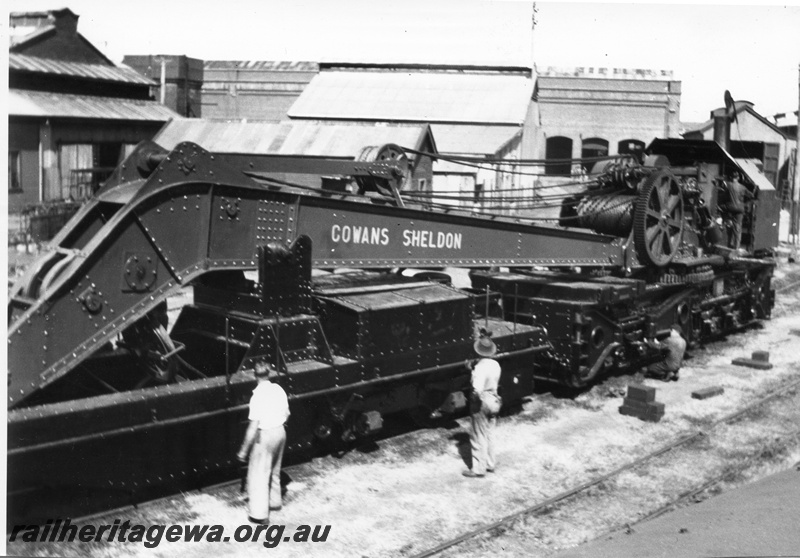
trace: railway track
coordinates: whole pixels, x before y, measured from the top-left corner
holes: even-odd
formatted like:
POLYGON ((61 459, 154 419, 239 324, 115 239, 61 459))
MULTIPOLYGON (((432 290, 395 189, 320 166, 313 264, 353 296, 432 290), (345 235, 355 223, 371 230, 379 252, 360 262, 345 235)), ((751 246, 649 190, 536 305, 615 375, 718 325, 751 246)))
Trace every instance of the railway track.
MULTIPOLYGON (((547 499, 508 515, 500 519, 480 526, 422 552, 413 555, 413 558, 425 558, 438 555, 445 551, 493 530, 509 526, 521 518, 534 515, 621 475, 670 452, 697 440, 711 435, 714 429, 722 425, 731 423, 761 406, 792 391, 800 386, 800 380, 796 380, 774 390, 743 408, 714 422, 708 427, 681 436, 645 455, 627 463, 607 473, 568 489, 547 499)), ((746 461, 705 482, 651 513, 641 518, 638 522, 654 518, 673 509, 679 504, 707 490, 713 486, 747 468, 763 453, 759 452, 746 461)), ((799 429, 782 439, 796 439, 800 434, 799 429)), ((630 525, 626 523, 611 532, 630 525)), ((774 440, 768 445, 775 446, 774 440)))
MULTIPOLYGON (((544 519, 550 511, 580 499, 580 495, 594 492, 630 471, 643 470, 647 465, 680 453, 682 447, 690 449, 696 444, 702 444, 714 437, 716 431, 751 415, 756 415, 782 399, 781 394, 800 390, 800 380, 787 381, 784 374, 782 384, 743 407, 699 428, 677 435, 668 442, 633 461, 617 467, 610 472, 562 491, 549 498, 536 499, 534 505, 523 506, 517 511, 448 539, 426 550, 420 551, 426 539, 420 532, 407 534, 408 540, 415 540, 414 546, 397 546, 391 551, 369 549, 364 553, 371 556, 380 555, 431 556, 445 555, 482 555, 474 550, 484 535, 494 540, 502 538, 502 531, 514 529, 514 525, 529 518, 544 519)), ((797 441, 800 433, 792 430, 750 452, 751 456, 734 460, 718 474, 704 476, 703 482, 685 488, 668 502, 659 504, 654 510, 652 505, 635 519, 602 528, 590 538, 596 538, 662 514, 730 479, 760 460, 760 455, 797 441)), ((180 494, 131 506, 115 509, 73 520, 75 524, 111 522, 100 520, 135 516, 146 521, 158 517, 173 517, 177 508, 179 518, 185 511, 185 506, 176 506, 174 500, 182 499, 180 494)), ((328 486, 326 476, 334 470, 324 464, 319 472, 316 463, 295 468, 287 468, 292 477, 296 472, 302 481, 320 488, 305 493, 296 491, 290 484, 290 493, 299 500, 289 500, 287 509, 291 514, 278 516, 279 521, 292 521, 292 514, 297 513, 303 522, 310 522, 303 509, 312 493, 317 501, 316 493, 322 495, 328 486)), ((240 480, 236 479, 187 493, 183 496, 197 496, 205 501, 225 502, 226 512, 229 506, 237 515, 242 512, 239 493, 240 480)), ((388 439, 383 446, 402 446, 400 453, 415 443, 418 438, 428 439, 418 431, 412 431, 388 439)), ((777 293, 786 293, 798 290, 800 273, 783 276, 776 288, 777 293)), ((800 305, 800 297, 793 294, 784 298, 786 304, 776 307, 776 316, 794 314, 800 305)), ((351 555, 352 552, 337 553, 339 549, 330 545, 321 556, 351 555)), ((223 545, 216 548, 221 556, 236 555, 236 548, 228 549, 223 545)), ((354 461, 346 459, 334 467, 349 468, 354 461)), ((118 556, 113 549, 104 549, 102 556, 118 556)), ((217 517, 190 516, 191 520, 196 522, 217 517)), ((375 456, 366 456, 355 463, 373 462, 375 456)), ((344 509, 341 523, 343 529, 349 520, 344 509)), ((304 548, 314 555, 324 549, 304 548)), ((460 525, 470 525, 470 521, 462 519, 460 525)), ((343 541, 345 549, 355 548, 343 541)), ((119 548, 119 555, 125 555, 125 549, 119 548)), ((86 555, 101 556, 94 551, 86 555)))

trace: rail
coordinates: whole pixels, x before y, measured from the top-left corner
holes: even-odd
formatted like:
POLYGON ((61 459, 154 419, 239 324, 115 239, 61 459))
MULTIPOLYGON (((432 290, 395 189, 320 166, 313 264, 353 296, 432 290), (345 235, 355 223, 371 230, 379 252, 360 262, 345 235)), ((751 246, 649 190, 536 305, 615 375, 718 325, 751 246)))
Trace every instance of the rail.
MULTIPOLYGON (((481 526, 413 556, 413 558, 425 558, 439 554, 444 551, 476 537, 493 529, 507 525, 519 518, 540 511, 569 498, 592 487, 596 486, 638 466, 690 442, 707 436, 710 431, 722 424, 728 423, 753 410, 763 404, 773 399, 786 394, 791 388, 800 386, 799 379, 772 391, 741 409, 714 421, 707 429, 699 429, 692 433, 684 435, 637 459, 621 466, 603 475, 569 489, 543 501, 508 515, 496 521, 481 526)), ((731 471, 726 471, 726 476, 731 471)), ((675 505, 674 501, 669 505, 675 505)), ((701 486, 697 491, 701 491, 701 486)))

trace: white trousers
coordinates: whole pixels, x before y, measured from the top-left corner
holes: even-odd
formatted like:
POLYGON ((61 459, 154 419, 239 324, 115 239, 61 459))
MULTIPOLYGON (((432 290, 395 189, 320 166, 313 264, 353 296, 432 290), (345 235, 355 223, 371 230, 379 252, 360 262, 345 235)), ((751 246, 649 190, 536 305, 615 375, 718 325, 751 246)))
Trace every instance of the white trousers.
POLYGON ((253 520, 262 521, 269 521, 269 510, 282 507, 282 500, 280 478, 281 465, 286 439, 285 427, 281 426, 268 429, 259 429, 257 436, 250 453, 247 477, 247 488, 249 503, 249 515, 253 520))
POLYGON ((485 474, 487 469, 495 469, 495 453, 493 441, 494 427, 495 429, 497 419, 496 415, 490 415, 480 410, 471 414, 471 423, 472 427, 470 436, 472 459, 472 469, 475 474, 485 474))

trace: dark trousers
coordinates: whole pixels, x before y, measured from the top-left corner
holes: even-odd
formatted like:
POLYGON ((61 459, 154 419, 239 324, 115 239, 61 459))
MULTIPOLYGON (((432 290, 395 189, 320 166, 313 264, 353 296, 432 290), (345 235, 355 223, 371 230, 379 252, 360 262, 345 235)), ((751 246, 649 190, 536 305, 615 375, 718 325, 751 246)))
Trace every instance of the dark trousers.
POLYGON ((730 234, 729 237, 729 248, 736 250, 740 249, 742 232, 743 214, 739 213, 737 214, 732 214, 729 219, 730 234))

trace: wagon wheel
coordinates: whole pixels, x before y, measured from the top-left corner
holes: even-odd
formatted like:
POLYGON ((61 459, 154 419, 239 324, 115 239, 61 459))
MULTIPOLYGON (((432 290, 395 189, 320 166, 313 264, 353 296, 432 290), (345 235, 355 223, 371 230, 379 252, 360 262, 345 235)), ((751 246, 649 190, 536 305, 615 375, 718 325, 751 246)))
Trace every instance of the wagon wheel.
POLYGON ((675 176, 669 170, 659 170, 650 175, 644 182, 637 199, 635 208, 633 230, 635 247, 640 261, 661 267, 672 261, 682 243, 684 227, 684 209, 681 188, 675 176))

